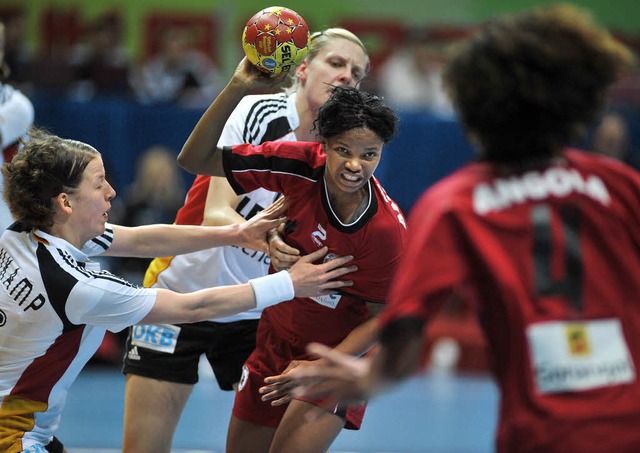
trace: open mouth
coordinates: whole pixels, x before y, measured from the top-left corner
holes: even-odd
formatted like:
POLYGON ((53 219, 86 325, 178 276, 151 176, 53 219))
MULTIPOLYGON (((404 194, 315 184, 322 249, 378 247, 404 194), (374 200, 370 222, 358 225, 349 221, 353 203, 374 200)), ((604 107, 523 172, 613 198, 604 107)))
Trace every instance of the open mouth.
POLYGON ((361 184, 362 180, 362 176, 350 173, 344 172, 340 174, 341 178, 342 181, 347 185, 353 186, 357 186, 361 184))

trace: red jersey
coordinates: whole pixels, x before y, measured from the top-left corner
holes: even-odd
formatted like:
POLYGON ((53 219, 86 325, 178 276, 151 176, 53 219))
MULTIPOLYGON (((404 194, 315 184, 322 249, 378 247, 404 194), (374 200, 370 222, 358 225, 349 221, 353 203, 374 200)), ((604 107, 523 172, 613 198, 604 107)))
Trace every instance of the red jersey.
POLYGON ((535 171, 503 175, 485 163, 468 165, 425 192, 409 218, 409 246, 396 275, 389 305, 381 317, 384 324, 406 316, 427 319, 448 296, 457 292, 471 302, 479 314, 493 356, 495 373, 501 393, 500 419, 497 436, 498 452, 633 452, 640 450, 640 383, 637 376, 640 359, 640 178, 636 171, 616 161, 574 150, 566 150, 560 163, 535 171))
POLYGON ((259 187, 284 194, 289 203, 285 242, 307 254, 326 245, 330 249, 326 258, 354 255, 353 264, 358 266, 358 271, 347 276, 355 284, 338 295, 313 298, 298 298, 264 310, 261 322, 270 323, 280 337, 302 349, 311 341, 318 341, 328 345, 338 344, 357 326, 369 318, 366 301, 382 303, 386 301, 394 270, 404 249, 405 237, 405 223, 399 208, 388 196, 374 177, 368 182, 369 204, 363 214, 351 224, 345 224, 334 213, 329 201, 323 177, 326 157, 320 144, 308 142, 268 142, 259 146, 239 145, 225 149, 224 164, 228 180, 237 193, 251 191, 259 187))

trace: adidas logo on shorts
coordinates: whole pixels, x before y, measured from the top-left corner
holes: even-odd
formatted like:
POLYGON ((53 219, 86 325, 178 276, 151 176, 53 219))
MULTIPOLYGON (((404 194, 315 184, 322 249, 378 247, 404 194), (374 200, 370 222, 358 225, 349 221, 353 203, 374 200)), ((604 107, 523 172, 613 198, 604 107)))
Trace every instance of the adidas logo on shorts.
POLYGON ((131 360, 140 360, 140 355, 139 355, 137 346, 134 346, 133 348, 129 350, 127 357, 131 360))

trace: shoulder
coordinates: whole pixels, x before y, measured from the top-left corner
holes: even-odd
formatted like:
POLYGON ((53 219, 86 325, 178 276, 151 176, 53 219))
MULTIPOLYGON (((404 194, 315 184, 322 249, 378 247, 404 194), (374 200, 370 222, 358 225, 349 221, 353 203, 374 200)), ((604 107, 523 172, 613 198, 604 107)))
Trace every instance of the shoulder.
POLYGON ((236 114, 240 114, 248 120, 257 120, 262 121, 264 116, 270 117, 276 115, 286 112, 287 104, 287 96, 283 93, 276 94, 270 94, 250 95, 243 97, 236 107, 235 112, 236 114))
POLYGON ((107 223, 105 226, 105 230, 103 234, 90 240, 83 245, 82 251, 89 256, 94 256, 99 255, 105 252, 113 244, 114 238, 114 225, 107 223))
MULTIPOLYGON (((235 122, 240 129, 241 137, 242 142, 257 144, 267 141, 281 140, 293 131, 289 111, 287 96, 283 93, 279 94, 259 95, 253 95, 245 96, 239 103, 229 120, 235 122)), ((293 135, 289 138, 294 139, 293 135)))

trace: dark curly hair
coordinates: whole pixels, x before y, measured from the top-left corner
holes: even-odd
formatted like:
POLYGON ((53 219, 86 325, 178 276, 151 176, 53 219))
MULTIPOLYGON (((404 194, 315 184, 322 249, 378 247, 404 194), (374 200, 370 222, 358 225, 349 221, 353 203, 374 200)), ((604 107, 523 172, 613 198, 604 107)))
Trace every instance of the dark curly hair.
POLYGON ((632 52, 614 39, 608 31, 594 23, 589 14, 571 5, 556 5, 502 18, 490 23, 461 46, 448 63, 443 74, 444 84, 456 107, 463 123, 482 148, 482 158, 487 161, 515 164, 551 157, 574 140, 580 138, 604 105, 608 89, 622 70, 631 65, 634 60, 632 52))
POLYGON ((398 118, 394 111, 385 104, 382 98, 376 96, 352 87, 337 86, 333 89, 330 97, 320 109, 314 123, 315 128, 323 138, 329 138, 353 129, 367 128, 374 132, 384 143, 388 143, 397 132, 398 118))
POLYGON ((60 138, 41 129, 34 128, 29 131, 28 136, 22 143, 23 147, 10 163, 5 163, 2 168, 4 179, 3 194, 13 216, 27 227, 48 230, 53 224, 54 209, 52 200, 63 192, 71 192, 78 187, 82 180, 83 173, 90 161, 100 154, 96 149, 82 142, 60 138))

